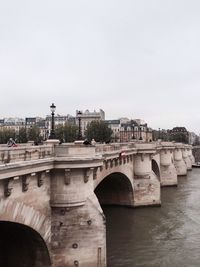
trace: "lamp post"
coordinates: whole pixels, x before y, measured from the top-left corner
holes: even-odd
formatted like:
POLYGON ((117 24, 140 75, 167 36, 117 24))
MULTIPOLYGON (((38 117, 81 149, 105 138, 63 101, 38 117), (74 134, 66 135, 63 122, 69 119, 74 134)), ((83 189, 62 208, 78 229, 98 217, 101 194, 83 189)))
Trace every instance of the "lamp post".
POLYGON ((132 126, 132 130, 133 134, 132 135, 132 139, 135 140, 136 139, 135 136, 135 130, 134 126, 132 126))
POLYGON ((51 120, 51 130, 50 134, 49 139, 55 139, 55 123, 54 118, 56 107, 53 102, 52 105, 50 107, 52 117, 51 120))
POLYGON ((142 140, 142 135, 141 131, 142 131, 141 127, 139 127, 140 132, 140 136, 139 140, 142 140))
POLYGON ((78 140, 81 140, 82 138, 81 125, 81 118, 82 112, 80 111, 77 112, 78 122, 78 140))

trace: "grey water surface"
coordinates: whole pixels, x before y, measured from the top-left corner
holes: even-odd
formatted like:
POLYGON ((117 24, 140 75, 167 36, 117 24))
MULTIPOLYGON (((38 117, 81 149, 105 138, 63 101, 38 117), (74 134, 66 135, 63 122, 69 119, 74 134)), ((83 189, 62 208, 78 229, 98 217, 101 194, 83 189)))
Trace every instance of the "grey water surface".
POLYGON ((178 186, 162 188, 161 193, 162 207, 156 207, 137 208, 137 209, 121 207, 103 207, 106 216, 107 228, 107 266, 110 267, 170 267, 185 267, 200 266, 200 169, 194 169, 187 174, 189 175, 178 178, 178 186))

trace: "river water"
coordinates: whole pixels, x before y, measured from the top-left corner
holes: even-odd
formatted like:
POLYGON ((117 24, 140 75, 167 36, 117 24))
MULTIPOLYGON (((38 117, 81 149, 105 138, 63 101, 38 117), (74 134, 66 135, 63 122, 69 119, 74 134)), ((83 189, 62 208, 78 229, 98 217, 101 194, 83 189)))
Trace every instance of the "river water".
POLYGON ((156 207, 139 208, 135 209, 122 207, 103 207, 107 222, 107 266, 110 267, 170 267, 187 267, 200 266, 200 169, 192 169, 187 176, 178 178, 178 187, 167 187, 161 189, 161 193, 162 207, 156 207))

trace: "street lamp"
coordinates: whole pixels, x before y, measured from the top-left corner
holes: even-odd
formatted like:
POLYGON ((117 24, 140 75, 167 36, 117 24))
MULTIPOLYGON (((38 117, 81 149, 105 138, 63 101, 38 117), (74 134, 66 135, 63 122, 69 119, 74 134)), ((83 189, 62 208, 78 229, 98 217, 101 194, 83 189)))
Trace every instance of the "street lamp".
POLYGON ((52 105, 50 107, 52 117, 51 120, 51 130, 50 134, 49 139, 55 139, 55 127, 54 116, 56 108, 56 107, 53 102, 52 105))
POLYGON ((78 122, 78 140, 81 140, 82 139, 81 126, 81 118, 82 112, 80 111, 77 112, 78 122))
POLYGON ((142 133, 141 132, 142 128, 140 126, 139 128, 140 132, 140 136, 139 140, 142 140, 142 133))
POLYGON ((132 135, 132 139, 135 140, 136 139, 135 136, 135 128, 136 127, 132 126, 132 130, 133 134, 132 135))

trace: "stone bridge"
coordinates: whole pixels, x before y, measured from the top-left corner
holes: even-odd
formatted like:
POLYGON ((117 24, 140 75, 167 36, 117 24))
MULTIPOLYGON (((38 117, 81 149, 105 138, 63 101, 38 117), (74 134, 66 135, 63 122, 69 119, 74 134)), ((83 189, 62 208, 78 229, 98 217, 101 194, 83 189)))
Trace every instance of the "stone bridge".
POLYGON ((105 217, 101 208, 102 204, 122 205, 132 207, 161 204, 161 186, 172 186, 177 185, 177 176, 186 175, 188 170, 191 170, 194 159, 191 146, 178 143, 161 142, 157 143, 134 143, 103 145, 98 144, 86 146, 79 142, 72 144, 59 144, 54 140, 49 140, 45 145, 39 146, 22 145, 14 148, 0 147, 0 230, 1 234, 0 245, 0 266, 15 267, 22 267, 26 266, 33 267, 70 267, 74 266, 89 267, 106 267, 106 228, 105 217))

